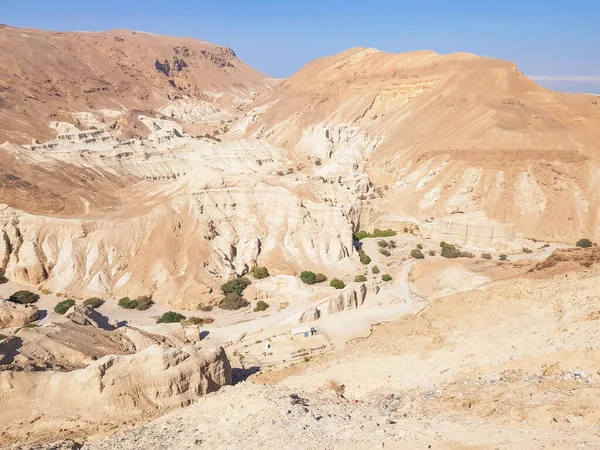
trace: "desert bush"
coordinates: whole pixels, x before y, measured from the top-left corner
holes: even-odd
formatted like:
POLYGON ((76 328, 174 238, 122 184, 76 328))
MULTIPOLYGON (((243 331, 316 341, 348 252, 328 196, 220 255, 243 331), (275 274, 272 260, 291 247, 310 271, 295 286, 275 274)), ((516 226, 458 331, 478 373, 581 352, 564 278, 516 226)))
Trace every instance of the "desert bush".
POLYGON ((204 318, 196 317, 188 317, 188 318, 182 321, 182 325, 187 326, 193 325, 200 326, 204 324, 205 323, 205 319, 204 318))
POLYGON ((490 253, 482 253, 481 256, 481 258, 490 260, 491 258, 492 260, 492 257, 490 253))
POLYGON ((391 256, 391 254, 387 249, 381 248, 379 249, 379 253, 387 257, 391 256))
POLYGON ((256 266, 251 269, 251 273, 254 278, 258 279, 262 279, 268 277, 269 275, 268 269, 265 267, 263 267, 256 266))
POLYGON ((419 259, 424 259, 425 257, 421 250, 417 248, 418 249, 413 249, 410 254, 412 258, 419 259))
POLYGON ((371 258, 365 253, 363 249, 361 249, 358 251, 360 263, 361 262, 364 265, 366 265, 370 264, 371 260, 371 258))
POLYGON ((71 299, 67 299, 60 302, 54 307, 54 311, 59 314, 64 315, 74 304, 75 306, 75 301, 71 299))
POLYGON ((142 311, 149 309, 153 304, 152 297, 150 296, 140 296, 134 301, 138 303, 136 304, 135 309, 142 311))
POLYGON ((419 244, 416 245, 416 248, 420 250, 424 249, 423 248, 423 245, 419 243, 419 244))
POLYGON ((326 281, 327 279, 327 277, 322 273, 317 273, 316 276, 316 283, 320 283, 326 281))
POLYGON ((314 164, 318 166, 320 166, 322 163, 320 159, 316 159, 318 160, 315 160, 314 164))
POLYGON ((382 281, 387 282, 387 281, 391 281, 392 279, 392 278, 389 274, 385 274, 383 275, 382 276, 382 281))
POLYGON ((377 243, 379 247, 383 248, 387 248, 388 246, 388 242, 384 240, 379 240, 377 243))
POLYGON ((310 271, 302 271, 300 275, 300 279, 306 284, 307 284, 311 285, 316 283, 317 281, 317 276, 314 272, 310 271))
POLYGON ((264 311, 269 308, 270 305, 262 300, 259 300, 253 310, 255 312, 259 312, 264 311))
POLYGON ((345 287, 345 283, 343 281, 336 278, 335 278, 331 280, 330 285, 330 286, 335 288, 336 289, 342 289, 345 287))
POLYGON ((200 310, 205 312, 209 312, 212 311, 213 307, 213 305, 205 305, 201 307, 200 306, 200 310))
POLYGON ((548 248, 551 246, 549 245, 551 244, 547 243, 543 245, 542 248, 548 248))
POLYGON ((52 294, 52 291, 51 291, 47 289, 42 289, 41 291, 43 295, 48 295, 52 294))
POLYGON ((157 321, 157 323, 177 323, 182 321, 186 319, 186 317, 181 314, 172 311, 168 311, 163 314, 157 321))
POLYGON ((354 282, 366 282, 367 280, 367 278, 363 275, 356 275, 354 278, 354 282))
POLYGON ((358 241, 366 238, 380 238, 396 236, 397 232, 390 229, 384 230, 375 229, 372 234, 362 230, 356 233, 355 237, 358 241))
POLYGON ((470 258, 474 258, 476 256, 473 253, 464 251, 460 251, 459 254, 460 257, 470 258))
POLYGON ((92 297, 87 299, 83 301, 83 305, 92 307, 93 308, 97 308, 103 305, 105 302, 104 300, 96 297, 92 297))
POLYGON ((15 303, 26 304, 36 303, 39 299, 39 295, 36 294, 27 290, 21 290, 12 294, 7 300, 15 303))
POLYGON ((440 244, 441 249, 441 256, 447 258, 457 258, 460 256, 460 252, 454 245, 448 244, 442 241, 440 244))
POLYGON ((247 286, 251 284, 250 280, 245 277, 240 277, 242 278, 237 278, 229 281, 225 283, 221 286, 222 293, 226 295, 232 293, 236 293, 241 295, 244 290, 247 286))
POLYGON ((593 246, 593 244, 589 239, 585 238, 584 238, 577 241, 576 246, 582 248, 588 248, 593 246))
POLYGON ((531 254, 533 251, 531 249, 524 247, 522 249, 523 253, 527 254, 531 254))
POLYGON ((390 240, 388 243, 389 247, 393 249, 397 247, 397 245, 395 241, 394 240, 390 240))
POLYGON ((380 270, 377 265, 376 265, 372 267, 372 273, 375 274, 379 274, 380 272, 380 270))
POLYGON ((436 251, 434 250, 429 250, 428 252, 429 256, 434 256, 436 255, 436 251))
POLYGON ((500 260, 503 261, 507 260, 507 255, 505 254, 500 254, 499 257, 500 260))
POLYGON ((135 309, 137 306, 137 301, 133 300, 128 297, 124 297, 120 299, 119 298, 118 305, 126 309, 135 309))
POLYGON ((248 306, 250 303, 239 294, 236 292, 231 292, 224 297, 219 304, 219 308, 223 309, 232 310, 236 310, 248 306))

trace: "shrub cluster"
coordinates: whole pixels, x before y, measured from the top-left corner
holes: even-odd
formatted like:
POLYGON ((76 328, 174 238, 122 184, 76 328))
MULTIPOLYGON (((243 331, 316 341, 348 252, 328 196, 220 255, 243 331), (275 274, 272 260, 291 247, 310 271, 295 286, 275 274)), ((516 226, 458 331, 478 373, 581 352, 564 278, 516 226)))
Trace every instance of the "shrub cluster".
POLYGON ((92 307, 93 308, 97 308, 103 305, 105 302, 104 300, 96 297, 92 297, 87 299, 83 301, 83 305, 92 307))
POLYGON ((157 321, 157 323, 177 323, 182 321, 186 319, 186 317, 181 314, 172 311, 168 311, 163 314, 157 321))
POLYGON ((330 286, 335 288, 336 289, 342 289, 345 287, 345 283, 343 281, 336 278, 335 278, 331 280, 330 285, 330 286))
POLYGON ((20 290, 11 295, 7 300, 15 303, 26 304, 36 303, 39 299, 39 295, 29 291, 25 290, 20 290))
POLYGON ((229 310, 237 310, 244 307, 248 306, 250 303, 239 294, 236 292, 230 292, 223 298, 219 304, 219 308, 229 310))
POLYGON ((380 270, 377 265, 376 265, 372 267, 372 273, 375 274, 379 274, 380 272, 380 270))
POLYGON ((60 302, 54 307, 54 311, 59 314, 64 315, 74 304, 75 306, 75 301, 71 299, 67 299, 60 302))
POLYGON ((379 253, 387 257, 388 257, 392 254, 388 250, 384 248, 380 248, 379 251, 379 253))
POLYGON ((356 275, 354 279, 354 282, 366 282, 367 280, 367 278, 363 275, 356 275))
POLYGON ((135 299, 131 299, 128 297, 123 297, 118 301, 118 305, 126 309, 136 309, 141 311, 149 309, 153 304, 151 296, 144 295, 146 296, 140 296, 135 299))
POLYGON ((385 274, 383 275, 382 276, 382 281, 387 282, 387 281, 391 281, 392 279, 392 278, 389 274, 385 274))
POLYGON ((250 280, 245 277, 240 277, 242 278, 237 278, 229 281, 225 283, 221 286, 222 293, 225 295, 232 293, 236 293, 241 295, 245 288, 251 284, 250 280))
POLYGON ((441 256, 447 258, 457 258, 460 256, 460 252, 454 245, 448 244, 442 241, 440 244, 441 249, 441 256))
POLYGON ((593 246, 593 242, 586 238, 584 238, 577 241, 576 246, 582 248, 588 248, 593 246))
POLYGON ((419 259, 424 259, 425 257, 421 250, 417 248, 418 249, 413 249, 410 254, 412 258, 419 259))
POLYGON ((262 300, 259 300, 253 310, 255 312, 259 312, 264 311, 269 308, 270 305, 262 300))
POLYGON ((251 269, 251 273, 254 278, 258 279, 262 279, 268 277, 269 275, 268 269, 265 267, 263 267, 256 266, 251 269))
POLYGON ((359 249, 358 252, 360 261, 363 265, 367 265, 370 264, 371 260, 371 258, 365 253, 363 249, 359 249))
POLYGON ((470 258, 474 258, 476 256, 473 253, 464 251, 460 251, 459 254, 460 257, 470 258))
POLYGON ((372 234, 365 231, 360 231, 356 233, 355 238, 359 241, 366 238, 379 238, 396 236, 397 232, 390 229, 384 230, 375 229, 372 234))
POLYGON ((300 279, 306 284, 312 285, 313 284, 317 283, 317 276, 314 272, 310 271, 302 271, 300 275, 300 279))

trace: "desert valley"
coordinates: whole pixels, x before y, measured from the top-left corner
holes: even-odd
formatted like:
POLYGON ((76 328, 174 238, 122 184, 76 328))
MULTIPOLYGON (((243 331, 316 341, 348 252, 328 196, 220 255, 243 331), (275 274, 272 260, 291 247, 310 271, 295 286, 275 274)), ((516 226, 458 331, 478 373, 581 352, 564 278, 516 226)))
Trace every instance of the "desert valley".
POLYGON ((42 31, 0 24, 0 449, 160 449, 241 448, 410 448, 600 448, 600 251, 595 243, 600 241, 600 96, 565 93, 542 88, 509 62, 465 53, 440 54, 430 51, 395 54, 359 47, 311 62, 287 79, 271 79, 243 62, 232 49, 202 41, 126 30, 92 33, 42 31))

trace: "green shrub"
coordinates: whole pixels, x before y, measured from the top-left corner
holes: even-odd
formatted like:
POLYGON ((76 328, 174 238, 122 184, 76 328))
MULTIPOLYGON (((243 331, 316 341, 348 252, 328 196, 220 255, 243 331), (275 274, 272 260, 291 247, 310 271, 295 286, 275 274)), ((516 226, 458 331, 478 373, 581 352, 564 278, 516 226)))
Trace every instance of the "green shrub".
POLYGON ((460 256, 460 252, 454 245, 448 244, 442 241, 440 244, 441 249, 441 256, 447 258, 457 258, 460 256))
POLYGON ((29 291, 25 290, 20 290, 11 295, 7 300, 15 303, 26 304, 36 303, 39 299, 39 295, 29 291))
POLYGON ((354 279, 354 282, 366 282, 367 280, 367 278, 363 275, 356 275, 354 279))
POLYGON ((317 281, 317 276, 314 272, 310 271, 302 271, 300 275, 300 279, 306 284, 307 284, 311 285, 316 283, 317 281))
POLYGON ((379 274, 380 272, 380 270, 377 265, 376 265, 372 267, 372 273, 375 274, 379 274))
POLYGON ((382 276, 382 281, 387 282, 387 281, 391 281, 392 279, 392 278, 389 274, 385 274, 383 275, 382 276))
POLYGON ((384 230, 375 229, 372 234, 365 231, 360 231, 356 233, 355 238, 359 241, 366 238, 380 238, 396 236, 397 232, 390 229, 384 230))
POLYGON ((531 249, 524 247, 522 249, 523 253, 527 254, 531 254, 533 251, 531 249))
POLYGON ((492 260, 492 257, 490 253, 482 253, 481 256, 481 258, 490 260, 491 258, 492 260))
POLYGON ((149 309, 153 304, 152 297, 150 296, 140 296, 135 300, 137 303, 135 307, 135 309, 142 311, 149 309))
POLYGON ((250 303, 239 294, 236 292, 231 292, 224 297, 219 304, 219 308, 229 310, 237 310, 244 307, 248 306, 250 303))
POLYGON ((419 249, 413 249, 410 254, 412 258, 419 259, 424 259, 425 257, 421 250, 419 249))
POLYGON ((365 253, 363 249, 359 249, 358 253, 360 262, 364 265, 366 265, 370 264, 371 260, 371 258, 365 253))
POLYGON ((222 294, 226 295, 234 292, 241 295, 244 290, 247 286, 251 284, 250 280, 245 277, 240 277, 242 278, 237 278, 229 281, 221 286, 222 294))
POLYGON ((92 307, 93 308, 97 308, 103 305, 105 302, 104 300, 96 297, 92 297, 94 298, 89 298, 83 301, 83 305, 92 307))
POLYGON ((265 267, 263 267, 256 266, 251 269, 251 273, 254 278, 258 279, 262 279, 268 277, 269 275, 268 269, 265 267))
POLYGON ((259 300, 253 310, 255 312, 259 312, 264 311, 269 308, 270 305, 267 303, 261 300, 259 300))
POLYGON ((182 321, 186 319, 186 317, 181 314, 172 311, 168 311, 163 314, 157 321, 157 323, 177 323, 182 321))
POLYGON ((582 248, 588 248, 593 246, 593 244, 589 239, 585 238, 584 238, 577 241, 576 246, 582 248))
POLYGON ((379 249, 379 253, 387 257, 391 256, 391 254, 387 249, 381 248, 379 249))
POLYGON ((505 254, 500 254, 499 257, 500 260, 503 261, 507 260, 507 255, 505 254))
POLYGON ((327 277, 322 273, 317 273, 316 276, 316 283, 320 283, 326 281, 327 279, 327 277))
POLYGON ((124 297, 120 299, 119 298, 118 305, 126 309, 135 309, 137 306, 137 302, 136 300, 132 300, 128 297, 124 297))
POLYGON ((418 244, 416 245, 417 249, 422 250, 423 250, 423 246, 422 244, 418 244))
POLYGON ((67 299, 60 302, 54 307, 54 311, 59 314, 64 315, 74 304, 75 306, 75 301, 71 299, 67 299))
POLYGON ((331 280, 330 285, 330 286, 335 288, 336 289, 342 289, 345 287, 345 283, 343 281, 336 278, 335 278, 331 280))

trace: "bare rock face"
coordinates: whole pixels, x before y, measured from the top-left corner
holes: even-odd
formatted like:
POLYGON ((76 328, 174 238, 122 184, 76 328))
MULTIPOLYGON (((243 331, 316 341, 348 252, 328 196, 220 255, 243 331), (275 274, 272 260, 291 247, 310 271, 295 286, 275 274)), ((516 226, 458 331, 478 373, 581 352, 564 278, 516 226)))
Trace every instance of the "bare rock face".
POLYGON ((327 314, 333 314, 348 310, 356 309, 364 303, 367 291, 365 284, 361 284, 357 289, 348 289, 323 301, 327 306, 327 314))
POLYGON ((0 300, 0 329, 3 328, 17 327, 36 321, 39 316, 37 307, 30 305, 23 305, 10 302, 4 300, 0 300))
POLYGON ((88 325, 100 328, 109 329, 107 330, 113 329, 113 326, 109 324, 108 320, 93 308, 89 306, 78 304, 74 304, 64 315, 64 317, 77 324, 82 325, 88 325))
POLYGON ((321 314, 320 310, 318 308, 314 307, 307 310, 303 312, 298 320, 300 324, 301 323, 312 322, 317 320, 320 318, 321 314))

